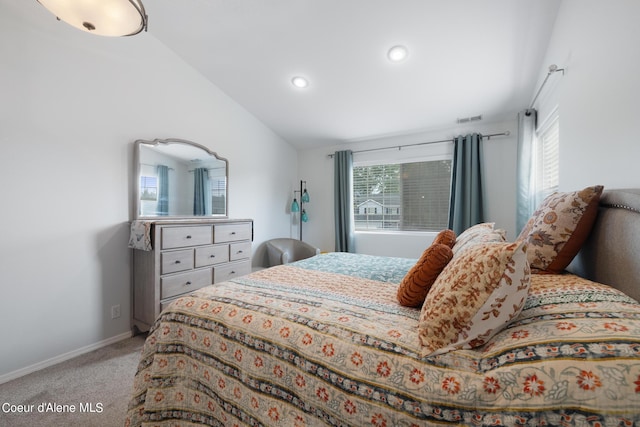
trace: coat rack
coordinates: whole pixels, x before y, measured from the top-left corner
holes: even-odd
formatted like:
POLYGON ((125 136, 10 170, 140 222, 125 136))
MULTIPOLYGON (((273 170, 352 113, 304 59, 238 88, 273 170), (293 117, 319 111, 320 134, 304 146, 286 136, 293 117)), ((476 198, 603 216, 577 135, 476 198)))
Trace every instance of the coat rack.
POLYGON ((303 241, 302 233, 303 229, 302 225, 304 222, 308 222, 308 215, 303 205, 310 202, 309 194, 306 188, 306 181, 302 180, 300 182, 300 190, 294 190, 294 198, 291 207, 291 213, 300 212, 300 221, 299 228, 300 240, 303 241), (300 202, 298 203, 296 196, 298 192, 300 195, 300 202))

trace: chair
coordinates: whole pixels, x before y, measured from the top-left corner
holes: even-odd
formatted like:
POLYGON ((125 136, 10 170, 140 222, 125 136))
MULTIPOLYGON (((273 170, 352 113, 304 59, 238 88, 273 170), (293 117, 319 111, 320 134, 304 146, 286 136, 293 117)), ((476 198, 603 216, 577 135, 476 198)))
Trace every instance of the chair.
POLYGON ((266 249, 268 256, 268 261, 270 267, 300 260, 320 254, 320 249, 300 240, 289 238, 279 238, 266 241, 266 249))

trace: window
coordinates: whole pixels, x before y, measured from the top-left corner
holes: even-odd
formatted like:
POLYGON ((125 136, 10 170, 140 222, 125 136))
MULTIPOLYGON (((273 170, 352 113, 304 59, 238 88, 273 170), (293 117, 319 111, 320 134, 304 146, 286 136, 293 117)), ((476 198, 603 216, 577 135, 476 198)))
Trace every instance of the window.
POLYGON ((212 201, 212 214, 220 214, 224 215, 226 212, 226 175, 221 176, 216 176, 210 177, 210 182, 212 201))
POLYGON ((157 200, 157 176, 140 176, 140 188, 141 200, 149 200, 153 201, 157 200))
POLYGON ((158 180, 157 176, 141 175, 140 178, 140 215, 146 215, 155 213, 157 209, 158 187, 158 180))
POLYGON ((534 167, 536 183, 536 188, 539 190, 541 199, 558 190, 559 182, 559 123, 557 109, 536 132, 537 137, 536 150, 534 158, 534 167))
POLYGON ((447 228, 450 197, 451 171, 452 163, 451 159, 439 159, 435 160, 399 163, 359 165, 355 162, 353 173, 353 210, 356 230, 436 231, 447 228))

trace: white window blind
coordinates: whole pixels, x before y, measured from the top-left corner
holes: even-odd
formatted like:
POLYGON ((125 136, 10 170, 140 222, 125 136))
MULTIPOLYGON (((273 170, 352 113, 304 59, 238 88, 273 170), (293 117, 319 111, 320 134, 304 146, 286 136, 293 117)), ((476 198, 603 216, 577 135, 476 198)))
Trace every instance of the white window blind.
POLYGON ((544 197, 558 190, 559 182, 559 121, 557 113, 554 113, 537 132, 537 148, 535 164, 537 186, 544 197))
POLYGON ((212 204, 212 214, 220 214, 224 215, 226 212, 226 176, 210 177, 210 181, 212 204))

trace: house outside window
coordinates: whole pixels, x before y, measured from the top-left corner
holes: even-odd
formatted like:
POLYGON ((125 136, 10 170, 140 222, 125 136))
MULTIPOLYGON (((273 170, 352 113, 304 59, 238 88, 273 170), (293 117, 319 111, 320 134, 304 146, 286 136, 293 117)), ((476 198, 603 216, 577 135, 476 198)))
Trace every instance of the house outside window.
POLYGON ((361 165, 354 161, 353 180, 353 211, 356 231, 438 231, 447 228, 450 198, 452 160, 447 158, 435 160, 370 164, 361 165))

